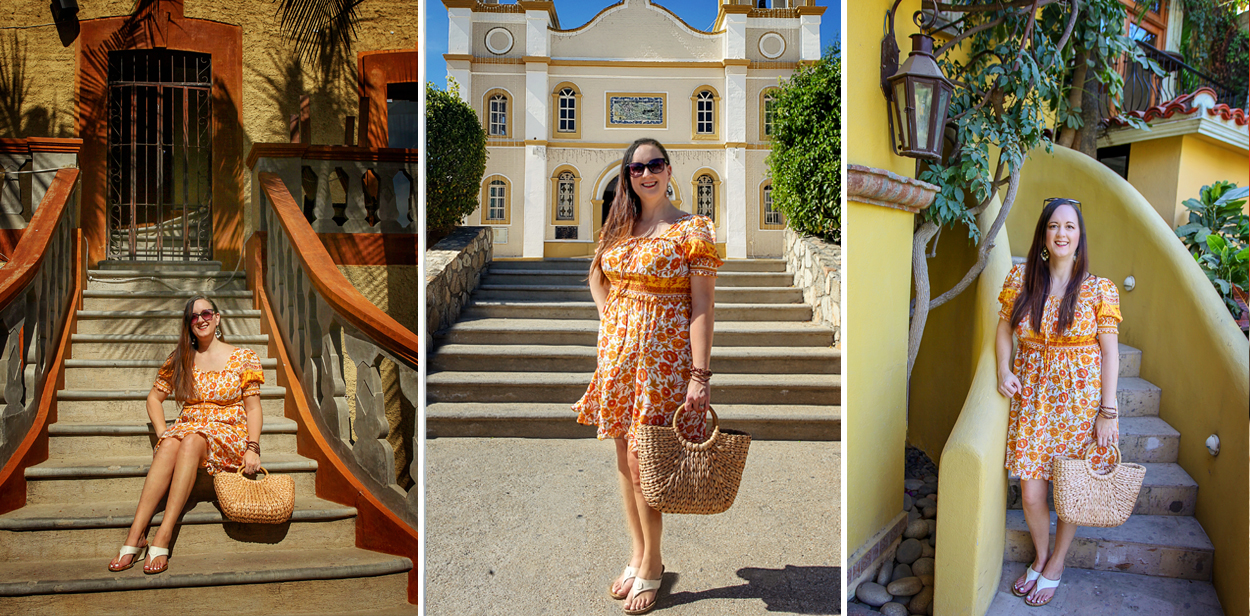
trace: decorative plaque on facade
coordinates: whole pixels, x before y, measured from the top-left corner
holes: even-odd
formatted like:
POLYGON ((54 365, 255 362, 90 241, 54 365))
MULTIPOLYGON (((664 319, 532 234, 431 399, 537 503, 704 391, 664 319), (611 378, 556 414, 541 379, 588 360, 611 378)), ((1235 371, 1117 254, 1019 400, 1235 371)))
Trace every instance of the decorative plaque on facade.
POLYGON ((665 94, 607 93, 607 107, 608 111, 607 126, 612 127, 633 127, 638 126, 665 127, 665 94))

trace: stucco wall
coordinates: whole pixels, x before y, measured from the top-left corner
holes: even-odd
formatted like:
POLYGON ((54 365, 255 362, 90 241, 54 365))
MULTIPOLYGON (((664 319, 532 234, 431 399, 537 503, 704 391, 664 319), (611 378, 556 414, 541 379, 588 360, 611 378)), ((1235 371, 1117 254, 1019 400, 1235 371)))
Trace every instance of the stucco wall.
POLYGON ((562 32, 554 31, 551 35, 552 56, 559 57, 631 58, 662 60, 682 59, 703 60, 720 60, 722 47, 720 37, 697 31, 682 23, 674 14, 660 7, 649 6, 644 0, 626 0, 623 4, 603 11, 585 25, 573 25, 576 29, 562 32), (650 36, 643 33, 665 32, 664 36, 650 36))
POLYGON ((1185 200, 1199 197, 1200 188, 1218 181, 1231 181, 1242 187, 1250 183, 1250 168, 1247 164, 1245 151, 1195 134, 1133 142, 1130 147, 1128 181, 1140 192, 1167 223, 1174 228, 1188 222, 1188 211, 1182 204, 1185 200))

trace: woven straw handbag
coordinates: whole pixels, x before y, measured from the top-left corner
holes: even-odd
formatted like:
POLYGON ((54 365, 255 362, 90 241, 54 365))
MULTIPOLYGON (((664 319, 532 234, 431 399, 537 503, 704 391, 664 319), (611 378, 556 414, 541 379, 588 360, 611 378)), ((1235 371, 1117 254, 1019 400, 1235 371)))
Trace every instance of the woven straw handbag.
POLYGON ((710 409, 713 429, 709 438, 704 443, 694 443, 684 440, 676 429, 677 418, 684 409, 684 403, 674 414, 672 426, 639 425, 636 438, 643 496, 649 506, 663 513, 712 514, 724 512, 733 504, 738 490, 750 443, 750 435, 744 432, 719 428, 719 420, 714 410, 710 409))
POLYGON ((249 523, 279 524, 287 522, 292 515, 294 504, 294 481, 290 475, 270 475, 268 471, 261 467, 264 476, 253 480, 244 477, 242 467, 235 473, 217 473, 214 477, 214 485, 220 507, 227 518, 234 522, 249 523))
POLYGON ((1088 457, 1098 444, 1093 442, 1086 450, 1081 459, 1058 459, 1053 462, 1054 500, 1056 512, 1061 519, 1071 524, 1095 527, 1112 527, 1122 525, 1132 513, 1147 470, 1142 465, 1122 462, 1120 449, 1114 443, 1110 446, 1115 454, 1116 466, 1106 474, 1096 474, 1088 457))

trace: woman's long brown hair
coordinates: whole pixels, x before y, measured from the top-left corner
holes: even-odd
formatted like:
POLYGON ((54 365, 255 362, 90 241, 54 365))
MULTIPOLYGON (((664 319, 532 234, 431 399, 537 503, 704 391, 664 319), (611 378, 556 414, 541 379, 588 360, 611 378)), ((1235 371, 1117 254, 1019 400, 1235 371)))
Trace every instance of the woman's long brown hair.
POLYGON ((1041 257, 1041 251, 1045 248, 1046 228, 1055 211, 1061 206, 1068 205, 1076 212, 1079 231, 1079 240, 1074 259, 1072 276, 1068 283, 1060 305, 1056 333, 1062 333, 1072 324, 1079 292, 1088 272, 1088 253, 1086 241, 1086 229, 1081 210, 1070 199, 1053 199, 1046 204, 1038 220, 1031 247, 1027 256, 1021 291, 1016 299, 1012 310, 1010 323, 1013 330, 1027 315, 1034 332, 1042 332, 1042 318, 1051 283, 1051 275, 1048 265, 1041 257))
MULTIPOLYGON (((184 307, 182 328, 174 355, 172 381, 175 400, 181 402, 193 399, 197 393, 194 377, 194 354, 198 349, 198 340, 192 331, 192 320, 194 306, 197 301, 204 300, 209 302, 214 312, 221 314, 214 301, 206 296, 199 295, 190 299, 184 307)), ((217 330, 219 334, 221 330, 219 321, 217 330)), ((224 337, 219 336, 218 339, 224 341, 224 337)))
POLYGON ((642 145, 651 145, 659 149, 666 163, 670 163, 666 148, 656 140, 644 137, 636 140, 625 151, 618 174, 617 189, 606 220, 601 229, 598 245, 590 268, 592 272, 598 270, 602 273, 602 257, 607 251, 632 234, 634 223, 638 220, 641 210, 641 200, 633 189, 627 165, 631 163, 635 151, 642 145))

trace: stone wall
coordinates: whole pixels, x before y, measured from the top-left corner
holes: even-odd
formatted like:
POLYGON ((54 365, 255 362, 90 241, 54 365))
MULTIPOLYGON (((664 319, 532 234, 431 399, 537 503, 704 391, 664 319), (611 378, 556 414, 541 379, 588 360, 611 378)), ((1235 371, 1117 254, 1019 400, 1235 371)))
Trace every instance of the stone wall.
POLYGON ((457 229, 426 252, 426 262, 427 332, 425 342, 428 348, 432 348, 432 334, 453 324, 459 316, 461 310, 480 281, 481 274, 493 258, 492 234, 489 227, 475 227, 465 226, 457 229))
POLYGON ((789 229, 785 229, 785 256, 787 271, 795 276, 794 285, 803 290, 805 302, 813 307, 813 322, 834 328, 834 345, 840 347, 841 299, 841 247, 821 239, 800 235, 789 229))

